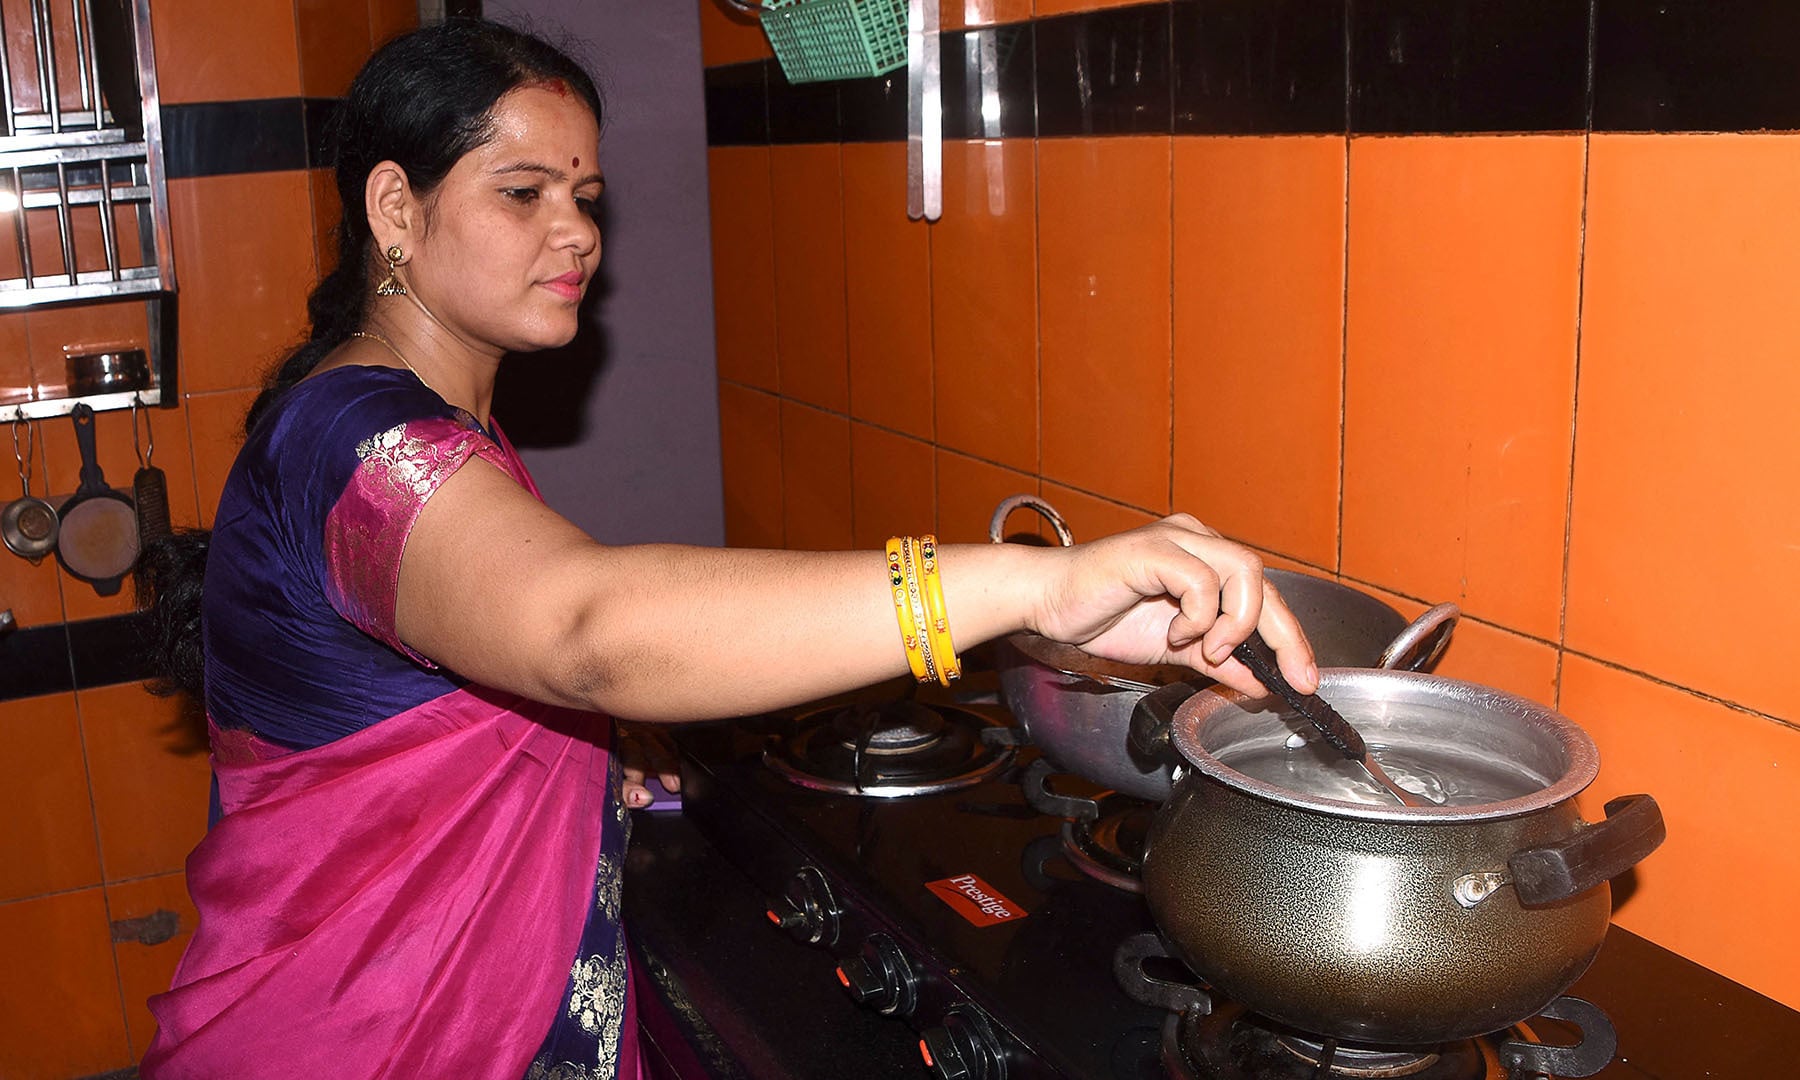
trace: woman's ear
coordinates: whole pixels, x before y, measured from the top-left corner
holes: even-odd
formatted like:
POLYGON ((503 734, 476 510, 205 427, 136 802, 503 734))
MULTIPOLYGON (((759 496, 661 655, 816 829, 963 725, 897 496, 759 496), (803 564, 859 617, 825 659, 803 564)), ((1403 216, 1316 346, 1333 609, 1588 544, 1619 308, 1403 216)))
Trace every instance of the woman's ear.
POLYGON ((365 205, 368 223, 378 251, 398 244, 403 250, 410 250, 415 220, 415 204, 407 177, 403 169, 393 161, 382 161, 370 173, 365 184, 365 205))

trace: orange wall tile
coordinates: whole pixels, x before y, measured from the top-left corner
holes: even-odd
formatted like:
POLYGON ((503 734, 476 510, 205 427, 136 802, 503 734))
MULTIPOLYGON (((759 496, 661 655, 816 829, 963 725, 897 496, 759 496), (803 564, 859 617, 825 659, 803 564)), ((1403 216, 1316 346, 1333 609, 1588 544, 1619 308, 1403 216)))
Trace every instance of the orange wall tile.
POLYGON ((265 372, 301 334, 306 324, 305 299, 316 278, 309 179, 305 171, 203 177, 168 182, 176 258, 181 282, 180 350, 183 392, 196 392, 258 386, 265 372))
POLYGON ((290 97, 302 92, 293 0, 158 0, 151 8, 159 91, 164 104, 290 97))
POLYGON ((0 951, 7 956, 7 974, 0 985, 0 1074, 11 1080, 60 1080, 123 1068, 132 1063, 114 964, 104 892, 97 887, 0 905, 0 951))
POLYGON ((1039 143, 1038 203, 1043 475, 1157 513, 1168 510, 1170 470, 1170 139, 1156 137, 1048 140, 1039 143), (1098 191, 1131 192, 1131 198, 1095 197, 1098 191))
POLYGON ((944 30, 1026 21, 1032 13, 1033 0, 940 0, 940 25, 944 30))
POLYGON ((1038 347, 1037 324, 1036 161, 1029 141, 951 142, 944 146, 944 215, 931 226, 931 322, 936 365, 934 379, 936 434, 941 445, 1017 469, 1035 472, 1038 468, 1038 347))
POLYGON ((917 535, 935 531, 935 481, 933 448, 930 443, 860 423, 851 424, 852 483, 854 513, 852 543, 857 548, 882 548, 890 536, 917 535))
POLYGON ((772 56, 772 51, 757 19, 753 16, 733 8, 723 0, 697 0, 699 5, 703 63, 709 67, 756 60, 772 56))
POLYGON ((1342 138, 1180 138, 1174 142, 1174 508, 1192 513, 1227 535, 1327 567, 1336 566, 1342 394, 1345 148, 1342 138))
MULTIPOLYGON (((969 543, 990 542, 989 525, 994 512, 1003 500, 1016 494, 1038 494, 1039 484, 1037 477, 941 449, 937 452, 937 529, 940 540, 946 543, 969 543)), ((1007 523, 1007 533, 1034 527, 1028 512, 1019 511, 1007 523)))
POLYGON ((1583 157, 1581 137, 1362 138, 1352 143, 1350 158, 1342 568, 1346 573, 1412 595, 1456 600, 1475 616, 1542 638, 1557 638, 1572 423, 1583 157))
POLYGON ((1618 923, 1780 1001, 1800 1004, 1800 924, 1792 916, 1791 898, 1800 886, 1800 846, 1792 842, 1800 799, 1800 730, 1578 656, 1570 655, 1563 671, 1563 711, 1592 735, 1601 750, 1599 779, 1580 800, 1586 820, 1594 820, 1607 798, 1643 791, 1657 799, 1668 825, 1668 840, 1635 869, 1637 890, 1614 913, 1618 923))
POLYGON ((187 406, 198 511, 201 523, 209 527, 232 463, 244 438, 243 424, 249 407, 257 394, 253 389, 189 396, 187 406))
POLYGON ((1800 539, 1800 502, 1792 497, 1800 447, 1793 418, 1800 382, 1792 347, 1800 328, 1791 285, 1800 273, 1800 211, 1790 194, 1800 185, 1800 161, 1793 136, 1595 137, 1592 155, 1579 417, 1569 569, 1568 640, 1570 647, 1775 715, 1800 720, 1800 666, 1776 657, 1800 638, 1800 539))
POLYGON ((775 309, 773 218, 769 148, 763 147, 712 147, 708 152, 710 211, 714 224, 712 250, 713 296, 717 364, 720 377, 772 391, 778 388, 775 309))
MULTIPOLYGON (((1158 519, 1158 515, 1104 500, 1074 489, 1048 482, 1042 485, 1041 496, 1060 513, 1073 536, 1078 543, 1145 525, 1158 519)), ((1044 530, 1047 539, 1054 539, 1054 532, 1044 530)))
POLYGON ((779 146, 770 151, 773 216, 774 284, 781 393, 839 413, 848 409, 847 322, 840 156, 837 145, 779 146))
POLYGON ((720 383, 721 448, 727 542, 734 546, 783 547, 783 500, 780 404, 774 396, 728 382, 720 383))
POLYGON ((0 833, 0 902, 98 884, 101 876, 74 696, 66 693, 0 703, 0 732, 9 748, 12 774, 0 787, 0 819, 8 823, 0 833))
POLYGON ((371 44, 370 5, 364 0, 295 0, 294 13, 301 87, 301 93, 310 97, 341 97, 346 93, 356 73, 369 53, 371 44))
POLYGON ((853 548, 851 452, 849 420, 805 405, 783 401, 781 405, 784 534, 787 548, 806 550, 839 550, 853 548))
POLYGON ((183 715, 185 703, 178 699, 153 697, 138 684, 126 684, 76 691, 105 875, 108 881, 174 872, 182 868, 187 855, 205 834, 210 774, 201 719, 183 715))
POLYGON ((378 47, 400 33, 418 26, 419 16, 417 0, 368 0, 368 21, 371 47, 378 47))
POLYGON ((853 417, 927 440, 933 435, 933 400, 931 340, 931 279, 927 223, 912 221, 894 210, 906 207, 906 146, 900 143, 847 144, 842 151, 844 232, 850 402, 853 417))
POLYGON ((167 990, 171 986, 175 969, 197 925, 197 914, 187 891, 184 874, 176 873, 106 885, 105 894, 110 918, 115 921, 151 918, 164 911, 176 916, 175 936, 159 942, 119 941, 113 944, 126 1016, 133 1061, 141 1057, 157 1027, 145 1002, 150 996, 167 990))

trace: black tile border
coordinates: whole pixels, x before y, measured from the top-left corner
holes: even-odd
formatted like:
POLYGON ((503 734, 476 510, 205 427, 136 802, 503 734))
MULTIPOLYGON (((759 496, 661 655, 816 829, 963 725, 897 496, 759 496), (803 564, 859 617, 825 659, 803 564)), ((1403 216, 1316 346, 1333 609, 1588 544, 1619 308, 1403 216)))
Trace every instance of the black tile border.
POLYGON ((1170 4, 1152 4, 1103 9, 1092 12, 1041 19, 1033 21, 1037 131, 1038 137, 1164 133, 1171 132, 1170 4))
POLYGON ((1627 132, 1800 131, 1800 3, 1727 4, 1711 0, 1659 0, 1654 5, 1635 0, 1595 0, 1594 91, 1594 130, 1627 132))
POLYGON ((14 630, 0 639, 0 702, 74 690, 74 685, 67 631, 63 623, 14 630))
POLYGON ((1347 5, 1341 0, 1211 0, 1207 2, 1176 2, 1172 10, 1174 134, 1341 134, 1347 131, 1348 51, 1346 32, 1347 5))
POLYGON ((70 658, 76 690, 128 682, 142 682, 155 676, 148 651, 150 619, 147 613, 132 614, 66 623, 70 658))
MULTIPOLYGON (((1800 4, 1729 5, 1710 0, 1303 0, 1165 0, 943 34, 945 138, 1142 134, 1205 135, 1800 131, 1800 4), (980 67, 971 67, 970 43, 998 45, 999 131, 982 114, 980 67)), ((893 84, 877 92, 859 83, 788 85, 773 59, 706 71, 709 145, 904 138, 893 84)))
POLYGON ((1590 0, 1350 0, 1350 132, 1388 134, 1582 131, 1586 130, 1590 0))
POLYGON ((44 695, 149 680, 155 675, 147 648, 149 623, 147 614, 136 613, 25 628, 0 637, 0 702, 44 695))
POLYGON ((289 98, 171 105, 162 107, 165 164, 169 179, 305 169, 309 164, 305 99, 289 98))
POLYGON ((953 139, 1031 137, 1037 134, 1035 85, 1036 57, 1033 24, 1019 23, 943 34, 940 46, 942 65, 943 138, 953 139), (997 114, 989 116, 990 104, 997 114))
POLYGON ((767 87, 774 61, 760 61, 707 68, 704 74, 704 94, 708 146, 763 145, 769 143, 768 96, 767 87))

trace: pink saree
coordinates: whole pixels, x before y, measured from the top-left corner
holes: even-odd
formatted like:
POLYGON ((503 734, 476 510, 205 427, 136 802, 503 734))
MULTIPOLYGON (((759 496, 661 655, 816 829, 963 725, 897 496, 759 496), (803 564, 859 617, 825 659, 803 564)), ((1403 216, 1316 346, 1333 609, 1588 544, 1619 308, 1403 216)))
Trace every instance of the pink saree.
MULTIPOLYGON (((213 762, 223 815, 188 859, 187 882, 201 919, 169 991, 149 1000, 160 1029, 140 1067, 145 1078, 226 1077, 433 1077, 562 1080, 639 1076, 635 1019, 618 916, 618 883, 629 820, 619 800, 609 720, 469 685, 310 749, 291 750, 240 729, 213 728, 213 762), (568 1061, 562 1054, 585 1045, 586 1061, 568 1061)), ((352 537, 358 555, 333 572, 333 605, 376 637, 390 636, 399 551, 425 497, 471 455, 485 457, 532 486, 507 442, 435 419, 404 425, 405 445, 378 435, 326 527, 327 545, 352 537)))

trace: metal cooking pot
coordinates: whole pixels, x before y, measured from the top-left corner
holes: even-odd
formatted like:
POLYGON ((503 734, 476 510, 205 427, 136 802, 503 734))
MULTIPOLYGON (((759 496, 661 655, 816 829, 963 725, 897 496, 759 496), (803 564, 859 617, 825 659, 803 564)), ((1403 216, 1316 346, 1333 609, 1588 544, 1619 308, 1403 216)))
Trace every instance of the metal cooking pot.
POLYGON ((1653 851, 1665 836, 1660 810, 1647 794, 1610 801, 1604 822, 1583 824, 1572 800, 1598 773, 1598 753, 1585 731, 1547 708, 1496 690, 1424 674, 1373 670, 1326 670, 1319 693, 1356 726, 1392 776, 1447 796, 1443 805, 1405 807, 1368 789, 1358 770, 1312 737, 1310 725, 1272 698, 1250 698, 1220 688, 1192 695, 1176 710, 1169 738, 1181 757, 1171 799, 1154 814, 1142 871, 1146 898, 1161 933, 1193 971, 1228 999, 1303 1031, 1357 1042, 1402 1045, 1444 1042, 1498 1030, 1537 1014, 1584 973, 1600 947, 1612 914, 1608 881, 1653 851))
MULTIPOLYGON (((1031 743, 1055 767, 1136 798, 1159 802, 1169 795, 1172 757, 1133 747, 1127 733, 1139 700, 1156 688, 1181 682, 1196 690, 1211 683, 1192 669, 1174 665, 1139 666, 1111 662, 1035 634, 1017 633, 995 645, 1003 700, 1031 743)), ((1264 571, 1305 629, 1320 667, 1428 668, 1443 654, 1460 613, 1454 604, 1437 605, 1409 624, 1399 612, 1375 597, 1334 581, 1292 571, 1272 569, 1264 571)), ((1036 496, 1020 495, 1001 501, 990 523, 990 539, 1002 543, 1004 522, 1015 509, 1028 508, 1045 517, 1065 547, 1074 542, 1065 521, 1051 505, 1036 496)))

